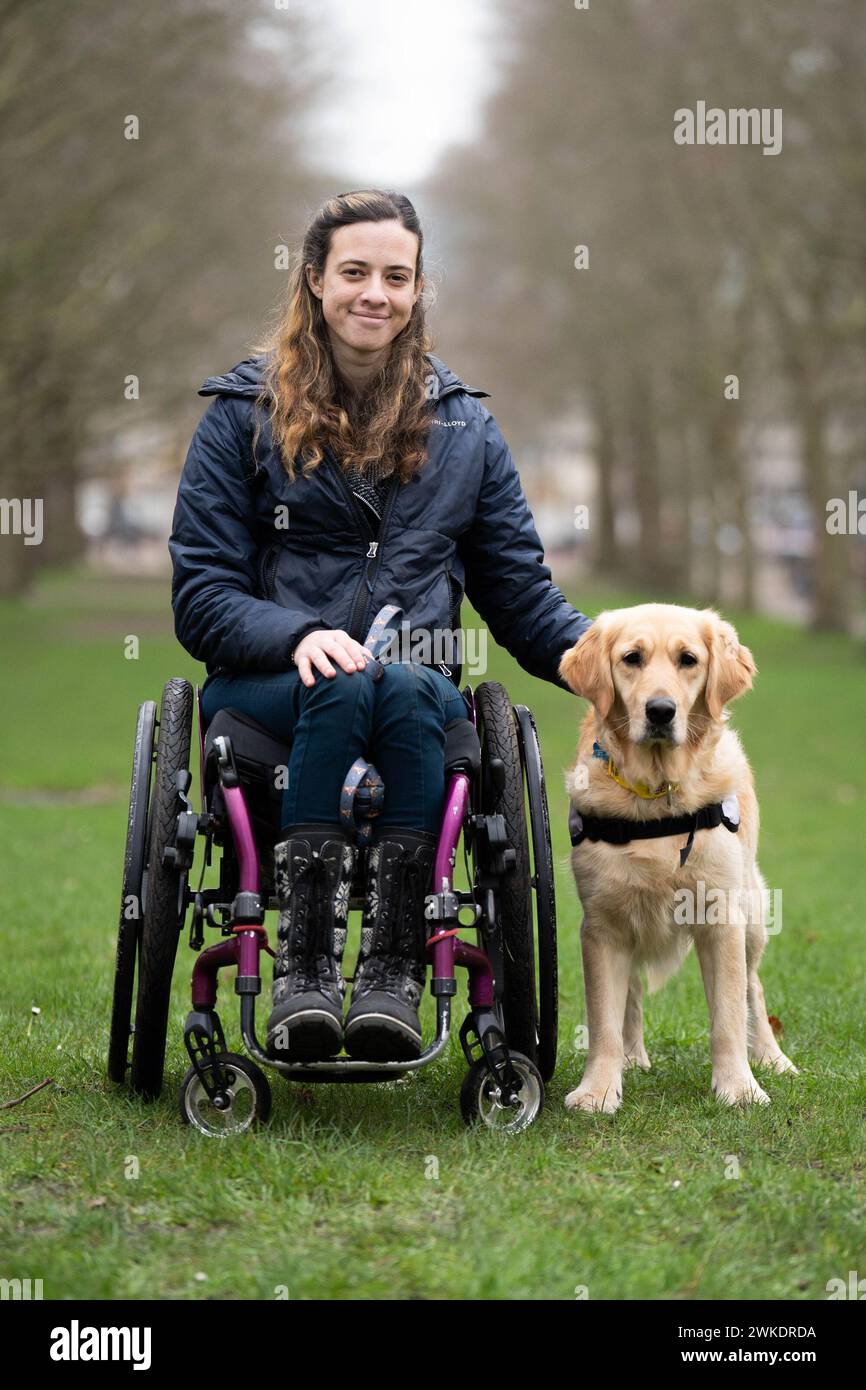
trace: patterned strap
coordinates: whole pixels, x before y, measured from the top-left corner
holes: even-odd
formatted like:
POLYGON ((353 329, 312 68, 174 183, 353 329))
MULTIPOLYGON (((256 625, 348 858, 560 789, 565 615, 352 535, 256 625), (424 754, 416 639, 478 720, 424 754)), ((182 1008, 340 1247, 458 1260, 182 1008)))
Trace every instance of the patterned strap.
POLYGON ((393 604, 388 604, 379 610, 372 623, 366 638, 363 644, 374 656, 378 656, 380 650, 384 643, 384 634, 389 629, 393 619, 403 612, 402 608, 393 604))
POLYGON ((340 800, 340 822, 356 834, 358 845, 369 843, 372 833, 372 821, 381 811, 384 798, 384 783, 375 767, 362 759, 357 759, 350 768, 344 780, 340 800))

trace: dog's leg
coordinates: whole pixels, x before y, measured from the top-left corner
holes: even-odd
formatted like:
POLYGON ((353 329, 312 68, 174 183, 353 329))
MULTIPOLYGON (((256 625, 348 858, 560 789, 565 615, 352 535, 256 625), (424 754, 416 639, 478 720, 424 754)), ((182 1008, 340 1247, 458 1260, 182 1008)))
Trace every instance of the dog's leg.
POLYGON ((747 998, 748 1026, 748 1056, 753 1065, 765 1066, 780 1074, 786 1072, 797 1074, 798 1070, 779 1047, 769 1022, 763 990, 757 971, 767 940, 767 932, 764 924, 763 911, 766 889, 762 877, 755 871, 753 881, 757 889, 751 895, 746 931, 747 998))
POLYGON ((712 1067, 712 1089, 719 1101, 731 1105, 755 1102, 767 1105, 769 1098, 756 1081, 750 1069, 747 1053, 747 982, 745 936, 745 919, 735 910, 729 923, 697 926, 694 934, 710 1015, 710 1047, 712 1067))
POLYGON ((581 934, 589 1038, 587 1063, 581 1084, 566 1096, 566 1108, 614 1113, 621 1104, 624 1059, 623 1040, 623 1022, 634 948, 623 942, 607 924, 595 932, 585 918, 581 934))
POLYGON ((643 1029, 643 1008, 642 1003, 643 987, 639 972, 634 969, 631 974, 626 1002, 623 1031, 625 1062, 626 1069, 637 1066, 644 1070, 650 1070, 651 1064, 645 1047, 643 1029))

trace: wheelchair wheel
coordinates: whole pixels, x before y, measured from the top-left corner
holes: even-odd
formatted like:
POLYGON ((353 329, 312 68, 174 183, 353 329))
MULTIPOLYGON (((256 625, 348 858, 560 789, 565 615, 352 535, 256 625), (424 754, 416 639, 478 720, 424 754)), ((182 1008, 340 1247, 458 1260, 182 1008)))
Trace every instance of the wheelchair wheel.
POLYGON ((556 928, 555 882, 549 813, 540 745, 533 715, 527 706, 515 706, 521 746, 521 755, 529 808, 533 866, 532 885, 534 893, 535 929, 537 942, 538 1022, 538 1046, 537 1065, 545 1083, 553 1076, 556 1067, 558 1034, 558 966, 556 928))
POLYGON ((195 1069, 190 1067, 181 1086, 180 1097, 180 1112, 183 1122, 191 1125, 208 1137, 228 1138, 267 1122, 271 1108, 271 1092, 267 1079, 258 1067, 248 1059, 231 1053, 220 1053, 216 1059, 226 1068, 228 1079, 225 1106, 221 1108, 209 1097, 195 1069))
POLYGON ((505 688, 497 682, 483 682, 474 693, 482 753, 480 791, 481 812, 503 815, 508 839, 516 854, 515 868, 500 877, 497 891, 502 942, 484 933, 484 945, 497 977, 497 991, 507 1045, 538 1065, 538 1012, 536 997, 531 875, 520 743, 516 718, 505 688), (500 790, 490 768, 493 758, 503 763, 503 784, 500 790))
POLYGON ((138 960, 138 985, 131 1069, 132 1088, 146 1099, 155 1099, 161 1092, 172 976, 179 936, 185 915, 187 874, 163 862, 164 849, 173 843, 179 807, 176 774, 188 767, 193 703, 193 687, 185 680, 175 678, 166 683, 160 708, 154 784, 148 824, 147 861, 138 960))
POLYGON ((483 1057, 471 1065, 461 1088, 460 1099, 461 1113, 466 1124, 480 1123, 501 1133, 517 1133, 531 1125, 542 1111, 544 1098, 544 1085, 539 1071, 529 1058, 511 1051, 511 1062, 521 1082, 517 1106, 506 1106, 500 1103, 500 1093, 483 1057))
POLYGON ((108 1073, 110 1080, 123 1083, 127 1072, 136 958, 142 908, 142 880, 145 865, 148 809, 150 793, 156 711, 155 701, 145 701, 139 708, 136 727, 117 943, 112 1013, 109 1038, 108 1073))

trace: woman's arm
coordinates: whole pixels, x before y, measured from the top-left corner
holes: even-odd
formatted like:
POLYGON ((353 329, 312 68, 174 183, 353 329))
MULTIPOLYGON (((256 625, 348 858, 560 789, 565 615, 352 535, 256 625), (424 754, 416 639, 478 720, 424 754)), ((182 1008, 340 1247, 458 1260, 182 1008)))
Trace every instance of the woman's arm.
POLYGON ((254 500, 250 485, 253 475, 248 434, 241 426, 237 411, 245 407, 230 398, 217 397, 204 413, 191 442, 180 482, 169 547, 173 563, 172 603, 177 638, 189 653, 212 667, 221 666, 233 670, 285 670, 291 667, 291 653, 308 631, 330 627, 322 615, 305 609, 287 608, 256 596, 259 590, 258 560, 260 547, 254 529, 254 500))
POLYGON ((466 571, 466 593, 471 603, 487 623, 495 640, 507 649, 529 673, 567 690, 557 671, 562 656, 591 625, 592 620, 574 608, 552 581, 551 572, 544 560, 543 549, 511 455, 494 418, 487 410, 484 474, 472 526, 460 538, 459 547, 466 571))

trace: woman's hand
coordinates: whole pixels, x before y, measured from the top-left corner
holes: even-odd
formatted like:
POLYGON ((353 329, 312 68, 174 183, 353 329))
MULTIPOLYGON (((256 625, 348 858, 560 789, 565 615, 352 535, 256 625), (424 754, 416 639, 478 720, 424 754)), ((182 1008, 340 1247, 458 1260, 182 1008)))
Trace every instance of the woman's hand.
POLYGON ((373 654, 342 630, 323 630, 309 632, 295 648, 293 659, 299 671, 302 682, 308 687, 314 684, 313 666, 327 677, 334 677, 336 673, 335 667, 328 658, 332 658, 349 674, 364 670, 367 660, 374 660, 373 654))

